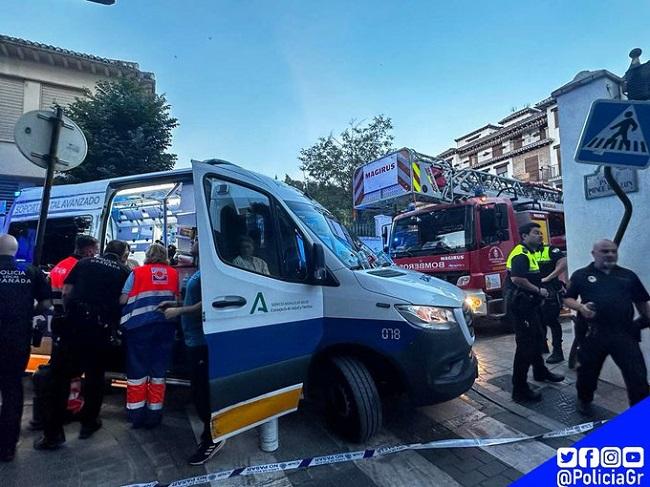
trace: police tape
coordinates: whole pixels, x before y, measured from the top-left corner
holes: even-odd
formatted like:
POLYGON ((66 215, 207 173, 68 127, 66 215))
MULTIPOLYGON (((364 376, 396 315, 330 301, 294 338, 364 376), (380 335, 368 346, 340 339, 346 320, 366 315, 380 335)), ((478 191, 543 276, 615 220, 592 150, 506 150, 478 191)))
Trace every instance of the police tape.
POLYGON ((121 487, 188 487, 240 476, 248 476, 300 469, 331 464, 363 460, 390 455, 404 451, 411 450, 484 447, 509 444, 533 440, 559 438, 587 432, 605 423, 606 419, 581 424, 541 434, 507 438, 481 438, 437 440, 425 443, 417 443, 376 448, 293 460, 289 461, 243 467, 208 474, 174 481, 168 484, 164 484, 157 481, 124 485, 121 487))

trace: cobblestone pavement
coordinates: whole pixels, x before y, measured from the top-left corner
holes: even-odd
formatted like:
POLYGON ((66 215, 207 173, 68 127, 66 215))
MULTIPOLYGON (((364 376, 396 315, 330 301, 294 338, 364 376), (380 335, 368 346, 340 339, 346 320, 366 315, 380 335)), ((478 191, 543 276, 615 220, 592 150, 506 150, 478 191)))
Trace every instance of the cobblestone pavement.
MULTIPOLYGON (((327 430, 319 413, 307 403, 298 413, 280 419, 280 447, 275 453, 264 453, 258 449, 257 432, 250 431, 231 440, 220 454, 203 467, 192 467, 186 464, 187 457, 194 450, 198 427, 186 387, 169 387, 165 421, 160 428, 151 431, 130 429, 123 412, 124 390, 115 389, 107 396, 102 413, 104 427, 88 440, 77 440, 78 424, 67 425, 68 443, 58 452, 36 452, 31 445, 38 434, 27 429, 31 415, 31 392, 29 378, 24 379, 27 390, 22 439, 15 462, 0 465, 0 483, 3 487, 48 486, 114 486, 127 483, 157 480, 164 484, 182 478, 243 466, 360 449, 366 447, 454 438, 509 436, 536 434, 592 419, 609 418, 627 407, 625 390, 601 381, 595 402, 599 406, 596 417, 587 419, 574 414, 575 372, 567 370, 566 361, 551 368, 566 375, 565 381, 559 384, 539 384, 545 400, 538 405, 526 407, 510 401, 510 372, 514 350, 514 336, 489 330, 481 337, 480 330, 475 350, 480 362, 480 375, 473 388, 461 397, 442 404, 412 410, 401 402, 386 404, 385 426, 369 445, 358 445, 344 442, 327 430)), ((333 486, 402 486, 425 485, 485 487, 506 485, 553 456, 557 447, 568 445, 580 439, 579 435, 573 437, 480 448, 410 451, 378 459, 310 468, 306 470, 231 479, 219 485, 260 485, 277 487, 306 485, 333 486)), ((571 326, 565 322, 565 351, 567 355, 572 339, 571 326)))

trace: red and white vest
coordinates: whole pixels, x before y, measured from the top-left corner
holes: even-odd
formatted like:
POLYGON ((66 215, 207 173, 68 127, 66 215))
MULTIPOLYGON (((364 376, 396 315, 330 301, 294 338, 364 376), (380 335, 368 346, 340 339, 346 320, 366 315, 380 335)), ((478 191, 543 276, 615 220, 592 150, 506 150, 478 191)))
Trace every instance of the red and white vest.
POLYGON ((127 302, 122 312, 121 325, 127 329, 133 329, 151 323, 165 321, 164 315, 160 311, 156 311, 157 306, 162 302, 168 300, 176 300, 179 288, 178 275, 176 270, 167 264, 147 264, 133 269, 134 279, 133 287, 129 293, 127 302))

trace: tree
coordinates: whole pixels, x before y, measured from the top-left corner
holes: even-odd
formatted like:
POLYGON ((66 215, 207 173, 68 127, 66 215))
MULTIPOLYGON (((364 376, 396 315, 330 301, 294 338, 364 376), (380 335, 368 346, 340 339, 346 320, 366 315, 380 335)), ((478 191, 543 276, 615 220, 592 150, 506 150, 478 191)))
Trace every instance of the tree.
POLYGON ((56 182, 73 183, 173 169, 177 155, 165 152, 171 145, 172 129, 178 126, 178 121, 169 114, 170 107, 164 96, 153 93, 136 80, 122 79, 116 82, 106 81, 97 82, 95 93, 85 89, 84 98, 79 98, 65 110, 66 114, 80 126, 88 140, 88 153, 84 162, 73 170, 60 174, 56 182))
POLYGON ((307 173, 308 177, 305 182, 305 189, 307 193, 337 215, 341 219, 349 221, 352 215, 353 181, 352 181, 354 170, 359 166, 385 155, 392 149, 393 136, 391 132, 393 128, 391 118, 379 115, 366 125, 352 121, 337 139, 331 134, 327 137, 322 137, 311 147, 301 149, 298 157, 301 162, 301 170, 307 173))

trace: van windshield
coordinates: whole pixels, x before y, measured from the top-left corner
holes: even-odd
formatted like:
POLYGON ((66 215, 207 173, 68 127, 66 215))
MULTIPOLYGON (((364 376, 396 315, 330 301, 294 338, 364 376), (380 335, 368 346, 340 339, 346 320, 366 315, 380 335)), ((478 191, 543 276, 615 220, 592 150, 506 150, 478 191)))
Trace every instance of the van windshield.
POLYGON ((294 202, 287 202, 289 207, 298 218, 320 239, 322 243, 335 253, 341 262, 352 270, 367 269, 392 265, 391 259, 386 254, 378 255, 374 252, 357 237, 352 235, 347 228, 332 215, 324 209, 308 203, 294 202))
POLYGON ((395 257, 415 256, 437 254, 446 254, 470 250, 473 245, 472 207, 467 205, 438 209, 433 211, 399 219, 395 223, 390 244, 391 255, 395 257))

